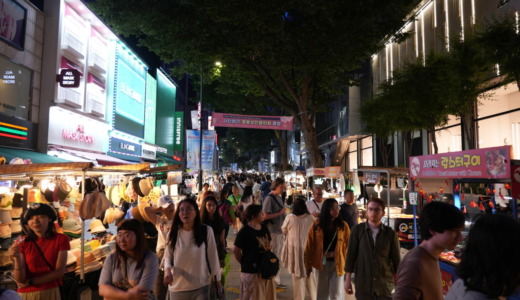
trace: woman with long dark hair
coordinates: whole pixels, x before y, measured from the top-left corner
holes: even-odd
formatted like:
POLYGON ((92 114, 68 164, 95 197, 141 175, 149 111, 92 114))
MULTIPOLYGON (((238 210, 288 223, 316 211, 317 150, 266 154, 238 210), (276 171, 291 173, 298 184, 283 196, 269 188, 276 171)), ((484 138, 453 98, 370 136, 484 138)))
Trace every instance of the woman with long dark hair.
POLYGON ((263 279, 260 275, 259 265, 260 256, 264 250, 259 240, 263 240, 266 244, 270 244, 271 238, 270 233, 266 226, 262 224, 264 217, 261 205, 252 204, 247 207, 244 216, 244 225, 237 235, 234 244, 233 252, 236 259, 241 264, 240 285, 240 300, 247 300, 276 299, 276 294, 274 278, 270 279, 263 279))
POLYGON ((491 215, 483 215, 476 220, 470 229, 467 242, 462 255, 461 261, 456 271, 459 277, 452 286, 445 298, 447 300, 472 300, 497 299, 510 296, 515 293, 520 293, 520 222, 507 215, 495 214, 491 215))
POLYGON ((223 188, 219 196, 218 207, 218 209, 225 222, 225 238, 227 238, 230 227, 235 221, 236 217, 235 212, 230 201, 228 199, 227 201, 228 195, 228 194, 225 188, 223 188))
POLYGON ((316 299, 316 284, 314 276, 307 276, 304 261, 304 251, 309 230, 314 221, 314 217, 308 212, 304 197, 298 197, 293 203, 293 212, 286 217, 282 226, 282 231, 286 237, 282 252, 281 260, 283 264, 292 275, 294 296, 294 300, 304 300, 307 293, 312 299, 316 299))
POLYGON ((180 202, 175 214, 171 231, 165 253, 165 272, 164 283, 169 285, 169 293, 170 299, 191 299, 202 300, 209 299, 210 293, 210 281, 216 276, 217 284, 217 288, 221 290, 220 278, 221 274, 216 244, 212 228, 203 224, 202 223, 198 207, 195 201, 191 199, 185 199, 180 202))
POLYGON ((55 209, 47 204, 39 203, 34 203, 27 209, 22 217, 22 222, 25 227, 27 235, 25 239, 21 242, 14 242, 8 252, 14 257, 14 278, 18 284, 18 292, 22 299, 42 299, 59 300, 61 299, 59 287, 62 283, 61 280, 65 272, 67 256, 67 252, 70 248, 69 240, 66 235, 57 233, 54 223, 57 219, 57 214, 55 209))
MULTIPOLYGON (((254 204, 255 204, 254 198, 251 186, 245 186, 244 188, 244 192, 242 196, 239 201, 237 208, 237 217, 241 218, 242 219, 245 210, 249 205, 254 204)), ((242 220, 242 222, 243 224, 244 220, 242 220)))
POLYGON ((106 299, 146 299, 153 294, 154 286, 158 272, 158 259, 155 253, 148 250, 143 227, 141 223, 136 219, 124 220, 117 228, 116 245, 115 251, 106 258, 99 281, 99 294, 106 299))
POLYGON ((321 299, 339 299, 341 294, 347 249, 350 234, 350 230, 347 224, 339 216, 339 208, 338 203, 334 198, 329 198, 324 201, 319 217, 311 227, 308 234, 304 256, 304 262, 308 276, 313 270, 318 272, 317 293, 321 299))
POLYGON ((225 246, 225 222, 219 212, 217 208, 218 206, 216 198, 212 195, 205 197, 202 203, 202 209, 200 214, 202 223, 210 226, 213 230, 219 256, 219 260, 222 268, 223 266, 223 261, 225 257, 226 253, 225 246))

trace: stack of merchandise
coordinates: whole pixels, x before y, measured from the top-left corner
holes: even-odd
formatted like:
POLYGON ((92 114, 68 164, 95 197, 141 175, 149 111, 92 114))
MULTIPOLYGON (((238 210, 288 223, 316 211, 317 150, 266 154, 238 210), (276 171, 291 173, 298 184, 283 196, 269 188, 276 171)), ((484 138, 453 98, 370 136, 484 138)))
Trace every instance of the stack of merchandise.
POLYGON ((4 271, 12 269, 13 262, 9 254, 8 249, 14 241, 20 238, 22 231, 22 227, 20 218, 23 210, 23 206, 22 195, 19 193, 9 194, 11 193, 0 194, 0 269, 4 271))

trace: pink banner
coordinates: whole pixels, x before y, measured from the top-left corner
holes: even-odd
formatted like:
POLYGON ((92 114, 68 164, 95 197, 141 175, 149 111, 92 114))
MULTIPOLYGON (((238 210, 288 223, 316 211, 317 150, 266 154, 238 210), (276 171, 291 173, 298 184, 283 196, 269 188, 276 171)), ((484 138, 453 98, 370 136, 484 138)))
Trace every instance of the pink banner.
POLYGON ((409 162, 409 172, 411 177, 436 178, 510 178, 511 152, 511 146, 496 147, 456 152, 422 156, 410 157, 409 162))
POLYGON ((213 112, 212 115, 212 126, 219 127, 232 127, 245 128, 264 129, 287 130, 293 130, 293 117, 281 116, 269 116, 247 115, 229 114, 221 113, 217 113, 213 112))

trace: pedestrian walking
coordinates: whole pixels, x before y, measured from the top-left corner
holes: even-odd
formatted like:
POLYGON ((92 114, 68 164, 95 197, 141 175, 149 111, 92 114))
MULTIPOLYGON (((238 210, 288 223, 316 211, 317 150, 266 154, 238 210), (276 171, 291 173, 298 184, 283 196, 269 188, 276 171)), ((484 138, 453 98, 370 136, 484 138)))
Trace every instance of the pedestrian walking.
POLYGON ((158 257, 159 265, 159 270, 154 290, 158 299, 165 299, 167 294, 167 286, 163 283, 164 273, 164 261, 163 261, 167 238, 172 226, 175 209, 175 205, 172 198, 168 195, 164 195, 159 198, 157 203, 157 207, 153 207, 149 206, 145 207, 144 211, 151 223, 155 225, 158 232, 158 235, 156 249, 156 253, 158 257), (156 213, 162 214, 160 216, 156 213))
POLYGON ((316 300, 317 295, 316 290, 316 283, 315 276, 307 276, 304 260, 305 247, 309 230, 314 221, 314 219, 307 209, 304 198, 300 197, 295 200, 293 204, 293 212, 286 217, 282 226, 282 231, 285 236, 285 241, 281 258, 283 265, 292 275, 293 291, 295 300, 304 300, 307 294, 312 300, 316 300))
POLYGON ((486 300, 503 298, 512 296, 515 292, 520 295, 520 249, 520 222, 505 214, 494 214, 492 215, 483 215, 475 220, 469 232, 468 239, 462 254, 461 261, 457 267, 457 274, 459 278, 454 283, 446 296, 444 300, 486 300))
POLYGON ((232 193, 227 199, 231 204, 233 208, 236 218, 232 224, 234 231, 235 235, 240 228, 240 218, 238 214, 237 215, 238 209, 238 205, 240 200, 242 196, 243 195, 239 194, 239 190, 238 185, 235 184, 232 188, 232 193))
POLYGON ((317 271, 317 298, 321 300, 333 300, 340 299, 343 280, 343 276, 345 273, 345 262, 347 251, 347 246, 349 241, 350 231, 348 224, 339 217, 339 205, 335 199, 329 198, 324 201, 319 219, 315 220, 309 231, 304 256, 306 271, 309 276, 312 271, 317 271))
POLYGON ((271 300, 276 299, 276 293, 275 282, 273 278, 269 279, 265 279, 261 277, 259 267, 260 256, 264 250, 259 240, 263 240, 264 243, 268 243, 272 240, 268 227, 262 224, 265 215, 262 211, 262 206, 254 204, 248 206, 245 212, 245 224, 238 233, 235 240, 233 252, 236 259, 241 264, 240 285, 240 300, 271 300))
POLYGON ((406 254, 398 268, 397 275, 397 280, 394 299, 412 299, 435 300, 442 300, 443 298, 441 274, 438 259, 440 254, 446 249, 453 250, 462 239, 461 231, 464 227, 464 215, 457 207, 443 202, 435 201, 425 205, 420 215, 419 222, 420 233, 423 240, 420 245, 416 247, 406 254))
POLYGON ((309 200, 306 204, 309 212, 317 219, 319 217, 323 203, 323 192, 321 188, 320 187, 316 187, 313 192, 313 199, 309 200))
POLYGON ((354 289, 352 283, 352 273, 355 273, 355 295, 357 300, 378 300, 380 299, 389 300, 393 299, 391 294, 394 287, 394 276, 400 261, 400 247, 397 234, 392 228, 383 224, 382 219, 385 214, 385 202, 379 198, 371 198, 367 204, 367 209, 368 221, 353 227, 351 231, 346 262, 345 288, 346 294, 354 294, 354 289))
POLYGON ((143 227, 141 223, 135 219, 129 219, 123 221, 117 229, 116 244, 116 248, 114 252, 107 257, 104 263, 99 280, 99 294, 106 299, 154 299, 154 286, 158 271, 158 259, 155 253, 148 250, 143 227))
MULTIPOLYGON (((268 194, 263 201, 262 210, 265 214, 266 223, 272 238, 272 244, 273 252, 277 257, 281 257, 282 250, 285 236, 283 235, 281 227, 284 221, 286 212, 282 198, 282 194, 285 190, 285 180, 281 178, 276 178, 271 185, 271 193, 268 194)), ((275 281, 278 287, 285 288, 285 285, 282 284, 280 280, 279 272, 275 277, 275 281)))
POLYGON ((340 205, 340 215, 343 220, 348 224, 351 231, 353 227, 358 224, 358 222, 359 214, 357 205, 354 200, 354 194, 353 190, 349 189, 346 189, 344 193, 344 198, 345 202, 344 203, 340 205))
POLYGON ((60 300, 61 298, 59 287, 62 285, 62 278, 65 272, 67 257, 67 252, 70 248, 69 239, 66 235, 57 233, 54 223, 57 219, 57 214, 55 209, 47 204, 39 203, 33 203, 25 212, 22 217, 22 223, 27 231, 27 235, 23 241, 15 241, 9 250, 9 254, 14 258, 14 278, 18 285, 18 294, 24 299, 39 299, 60 300))
POLYGON ((169 296, 171 300, 186 300, 190 299, 201 300, 209 299, 210 295, 210 286, 211 280, 215 280, 217 289, 222 290, 220 279, 221 275, 216 243, 212 228, 202 224, 198 207, 196 202, 191 199, 184 199, 179 204, 178 208, 175 213, 173 223, 165 253, 165 273, 164 282, 169 285, 169 296))

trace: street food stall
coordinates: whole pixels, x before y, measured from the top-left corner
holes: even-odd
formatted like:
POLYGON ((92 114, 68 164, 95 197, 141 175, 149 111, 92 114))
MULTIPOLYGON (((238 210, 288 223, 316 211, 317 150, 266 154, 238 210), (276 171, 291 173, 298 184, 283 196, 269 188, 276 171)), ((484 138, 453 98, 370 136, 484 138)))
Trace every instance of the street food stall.
MULTIPOLYGON (((478 215, 492 213, 506 214, 518 219, 518 208, 520 201, 520 161, 514 161, 511 156, 512 146, 504 146, 448 153, 410 157, 410 169, 411 187, 417 194, 419 217, 420 211, 425 204, 432 201, 443 201, 454 205, 462 210, 466 218, 466 227, 463 237, 467 232, 472 222, 478 215)), ((440 263, 443 281, 444 292, 447 292, 457 277, 455 273, 456 266, 460 261, 460 255, 464 246, 464 241, 453 251, 446 251, 440 255, 440 263)))

